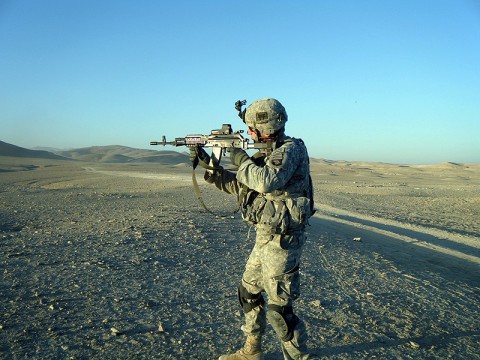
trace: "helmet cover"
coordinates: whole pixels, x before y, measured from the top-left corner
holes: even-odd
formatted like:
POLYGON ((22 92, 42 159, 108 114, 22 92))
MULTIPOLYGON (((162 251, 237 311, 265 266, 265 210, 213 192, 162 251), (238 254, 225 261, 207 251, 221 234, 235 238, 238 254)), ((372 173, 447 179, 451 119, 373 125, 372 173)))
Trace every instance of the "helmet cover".
POLYGON ((281 103, 278 100, 270 98, 264 98, 266 99, 261 99, 254 102, 246 109, 245 120, 246 125, 250 128, 258 131, 262 134, 271 135, 284 127, 288 117, 285 109, 281 103))

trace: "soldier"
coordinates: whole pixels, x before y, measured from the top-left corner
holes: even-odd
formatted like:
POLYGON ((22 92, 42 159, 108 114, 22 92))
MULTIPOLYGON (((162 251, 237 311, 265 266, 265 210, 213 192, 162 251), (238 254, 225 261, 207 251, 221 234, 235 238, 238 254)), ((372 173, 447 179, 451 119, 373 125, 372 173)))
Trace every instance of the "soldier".
MULTIPOLYGON (((308 359, 306 344, 307 336, 305 324, 293 311, 293 302, 300 294, 299 268, 302 249, 305 242, 305 227, 309 218, 313 213, 313 189, 311 183, 308 152, 302 140, 285 136, 286 110, 278 100, 268 98, 253 102, 241 115, 249 129, 248 133, 255 142, 271 142, 273 150, 259 152, 251 157, 241 149, 234 148, 230 149, 231 162, 239 168, 236 174, 222 169, 205 173, 205 180, 225 192, 237 195, 243 219, 254 226, 256 231, 255 245, 248 259, 238 290, 238 299, 245 315, 245 323, 241 328, 247 337, 244 346, 234 354, 222 355, 218 360, 230 360, 263 359, 261 341, 268 320, 279 338, 285 359, 308 359), (262 293, 266 293, 268 300, 267 304, 262 293)), ((196 156, 208 162, 208 155, 201 147, 191 149, 192 162, 196 156)))

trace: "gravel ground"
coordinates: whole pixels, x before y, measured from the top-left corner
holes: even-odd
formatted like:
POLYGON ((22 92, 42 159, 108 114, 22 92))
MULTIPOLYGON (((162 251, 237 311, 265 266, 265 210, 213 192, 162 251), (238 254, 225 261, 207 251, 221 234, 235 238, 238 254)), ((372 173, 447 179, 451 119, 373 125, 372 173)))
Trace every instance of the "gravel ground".
MULTIPOLYGON (((225 216, 213 216, 203 211, 194 195, 189 170, 181 166, 103 164, 0 158, 0 270, 3 275, 0 282, 0 356, 6 359, 212 359, 241 345, 243 337, 239 329, 243 319, 236 300, 236 288, 254 239, 254 231, 232 214, 236 207, 234 198, 201 184, 205 203, 214 211, 225 216)), ((480 273, 479 232, 480 175, 478 169, 411 167, 391 167, 379 165, 316 164, 312 163, 318 211, 309 228, 302 269, 302 296, 296 303, 297 312, 306 321, 310 334, 309 345, 316 359, 480 359, 479 340, 480 273)), ((280 348, 270 327, 265 340, 266 359, 282 359, 280 348)))

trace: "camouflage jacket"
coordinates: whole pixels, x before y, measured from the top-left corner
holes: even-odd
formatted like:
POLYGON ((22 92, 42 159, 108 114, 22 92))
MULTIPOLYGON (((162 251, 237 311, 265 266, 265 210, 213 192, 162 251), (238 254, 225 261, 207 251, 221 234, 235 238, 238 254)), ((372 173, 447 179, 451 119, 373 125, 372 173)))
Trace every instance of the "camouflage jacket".
POLYGON ((236 173, 225 170, 217 170, 214 174, 206 173, 205 180, 225 192, 237 195, 243 219, 248 222, 267 232, 282 234, 294 232, 303 229, 313 212, 313 191, 310 174, 308 152, 302 140, 289 137, 285 137, 281 143, 267 156, 259 152, 241 164, 236 173))

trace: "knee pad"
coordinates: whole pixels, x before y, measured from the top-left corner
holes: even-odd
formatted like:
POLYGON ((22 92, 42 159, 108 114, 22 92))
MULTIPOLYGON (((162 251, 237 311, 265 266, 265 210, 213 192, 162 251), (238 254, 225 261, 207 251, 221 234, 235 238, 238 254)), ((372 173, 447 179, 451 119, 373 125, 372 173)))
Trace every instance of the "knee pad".
POLYGON ((246 288, 241 283, 238 288, 238 298, 240 305, 245 313, 249 312, 253 309, 264 304, 264 299, 261 293, 256 294, 252 294, 248 292, 246 288))
POLYGON ((294 314, 292 306, 285 306, 283 307, 278 305, 268 304, 267 319, 281 340, 285 342, 290 341, 293 337, 295 328, 299 322, 299 318, 294 314))

